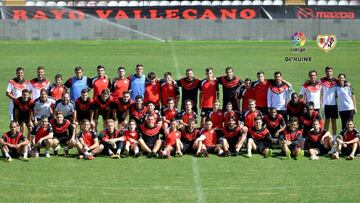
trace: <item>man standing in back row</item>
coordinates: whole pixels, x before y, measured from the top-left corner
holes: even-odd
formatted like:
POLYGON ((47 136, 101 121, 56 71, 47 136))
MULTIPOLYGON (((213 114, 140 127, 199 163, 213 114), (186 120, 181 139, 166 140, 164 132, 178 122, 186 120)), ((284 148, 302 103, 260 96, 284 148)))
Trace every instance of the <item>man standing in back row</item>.
POLYGON ((131 99, 135 101, 135 100, 137 96, 142 96, 140 97, 144 98, 145 91, 145 87, 146 77, 143 73, 143 65, 139 64, 137 64, 135 70, 137 72, 129 77, 130 81, 130 87, 131 99))
POLYGON ((235 77, 233 72, 233 68, 231 67, 226 67, 225 72, 226 75, 217 78, 218 83, 222 85, 223 87, 223 111, 227 110, 226 109, 226 104, 227 106, 228 102, 231 102, 234 110, 238 111, 239 109, 238 101, 237 98, 237 94, 236 90, 241 86, 243 82, 239 77, 235 77))

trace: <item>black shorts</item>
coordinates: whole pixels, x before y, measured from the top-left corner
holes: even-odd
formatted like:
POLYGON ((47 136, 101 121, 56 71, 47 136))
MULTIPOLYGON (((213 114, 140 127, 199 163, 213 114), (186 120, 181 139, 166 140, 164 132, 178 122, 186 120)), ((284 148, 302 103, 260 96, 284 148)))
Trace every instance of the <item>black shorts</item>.
MULTIPOLYGON (((15 158, 19 157, 19 153, 18 153, 17 149, 9 147, 8 146, 9 152, 8 151, 9 155, 13 158, 15 158)), ((5 155, 4 152, 3 154, 5 155)))
POLYGON ((325 115, 325 119, 338 119, 338 110, 337 105, 325 105, 324 110, 325 115))
POLYGON ((314 149, 318 151, 319 155, 327 154, 329 150, 330 149, 325 148, 324 145, 323 145, 319 142, 316 143, 308 141, 306 142, 305 143, 305 149, 309 150, 310 149, 314 149))
POLYGON ((216 146, 206 146, 207 152, 210 153, 215 153, 215 150, 216 146))
POLYGON ((264 149, 268 148, 268 147, 265 141, 263 140, 257 140, 253 139, 256 146, 257 150, 258 153, 262 153, 264 150, 264 149))
POLYGON ((239 139, 239 136, 235 136, 231 138, 225 138, 227 141, 229 145, 229 151, 234 152, 236 148, 236 145, 239 139))
POLYGON ((211 108, 202 108, 201 111, 201 117, 207 117, 209 113, 214 109, 211 108))
POLYGON ((24 123, 27 125, 30 123, 30 116, 28 112, 19 112, 18 117, 18 122, 19 124, 24 123))
POLYGON ((126 117, 126 113, 124 112, 117 112, 116 115, 116 117, 118 121, 118 123, 121 123, 125 121, 126 117))
POLYGON ((123 141, 120 141, 116 142, 116 148, 115 148, 111 145, 107 143, 106 142, 102 143, 104 147, 103 152, 102 150, 102 154, 109 156, 110 155, 109 152, 110 149, 113 153, 117 153, 115 152, 119 149, 121 150, 123 147, 123 141))
POLYGON ((79 123, 83 120, 85 119, 90 120, 90 114, 88 113, 84 113, 78 112, 77 115, 77 120, 79 123))
POLYGON ((187 153, 191 153, 195 150, 193 150, 193 146, 194 142, 182 142, 183 147, 182 152, 187 153))
POLYGON ((142 138, 147 146, 151 149, 153 148, 155 144, 158 139, 158 136, 144 136, 140 137, 142 138))
POLYGON ((60 144, 66 145, 66 141, 67 142, 72 138, 66 134, 62 134, 56 135, 54 133, 54 138, 58 140, 59 140, 60 144))
MULTIPOLYGON (((349 156, 351 154, 352 150, 352 145, 348 145, 346 148, 342 147, 341 152, 342 155, 345 156, 349 156)), ((356 150, 355 155, 356 157, 357 152, 356 150)))

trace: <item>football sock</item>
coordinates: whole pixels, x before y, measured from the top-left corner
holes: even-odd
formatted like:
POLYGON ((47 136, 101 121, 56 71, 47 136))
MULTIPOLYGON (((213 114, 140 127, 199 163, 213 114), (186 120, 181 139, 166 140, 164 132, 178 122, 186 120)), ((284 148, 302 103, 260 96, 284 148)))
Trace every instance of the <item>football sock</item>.
POLYGON ((134 152, 135 154, 139 153, 139 149, 136 145, 134 148, 134 152))

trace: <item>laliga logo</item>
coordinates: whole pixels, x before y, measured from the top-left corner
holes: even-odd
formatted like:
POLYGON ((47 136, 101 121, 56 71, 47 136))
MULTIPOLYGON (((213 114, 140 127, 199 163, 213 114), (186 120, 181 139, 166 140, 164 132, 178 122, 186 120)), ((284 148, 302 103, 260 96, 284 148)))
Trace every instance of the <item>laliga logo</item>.
POLYGON ((296 52, 301 53, 305 51, 305 48, 303 46, 305 45, 306 41, 306 36, 301 32, 294 32, 291 36, 291 41, 292 45, 296 48, 291 48, 292 53, 293 52, 296 52))
POLYGON ((326 34, 322 35, 318 34, 316 38, 316 43, 320 49, 321 49, 326 52, 328 52, 335 48, 337 40, 336 37, 336 35, 332 34, 333 35, 326 34))

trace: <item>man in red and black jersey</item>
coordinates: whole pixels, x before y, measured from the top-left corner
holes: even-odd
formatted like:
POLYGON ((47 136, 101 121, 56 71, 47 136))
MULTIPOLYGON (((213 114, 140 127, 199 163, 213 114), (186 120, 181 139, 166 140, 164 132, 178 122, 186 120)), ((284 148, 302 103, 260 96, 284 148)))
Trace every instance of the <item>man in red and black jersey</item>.
MULTIPOLYGON (((27 127, 29 133, 31 130, 31 128, 33 124, 31 119, 33 116, 34 102, 30 97, 30 92, 28 89, 24 89, 23 91, 22 89, 22 96, 14 100, 14 121, 16 121, 19 123, 21 132, 24 133, 25 128, 27 127)), ((29 135, 28 138, 29 140, 29 135)))
POLYGON ((144 152, 148 154, 148 158, 158 157, 158 152, 162 144, 162 143, 164 132, 161 125, 156 124, 155 118, 153 115, 149 115, 147 118, 146 122, 142 124, 138 127, 138 131, 140 136, 139 141, 138 141, 143 152, 144 152))
POLYGON ((346 122, 346 128, 341 131, 339 135, 340 136, 337 136, 335 141, 336 151, 332 156, 333 159, 339 159, 339 153, 343 154, 349 160, 351 160, 355 158, 357 151, 359 143, 360 135, 360 131, 354 127, 354 123, 351 119, 346 122))
POLYGON ((250 129, 251 128, 255 126, 254 118, 255 119, 257 117, 261 117, 263 116, 261 112, 256 109, 256 105, 255 100, 251 99, 249 102, 249 110, 245 112, 244 112, 242 117, 244 122, 244 125, 250 129))
POLYGON ((185 126, 187 126, 189 124, 189 120, 192 119, 194 119, 196 123, 197 121, 197 115, 195 111, 193 110, 192 101, 190 100, 186 100, 185 103, 185 110, 180 113, 179 116, 180 120, 179 121, 180 125, 185 126))
POLYGON ((147 110, 144 115, 142 120, 144 121, 141 123, 145 123, 147 119, 150 115, 154 116, 155 120, 155 123, 158 125, 162 125, 162 118, 160 112, 157 110, 155 110, 155 106, 154 103, 150 102, 147 105, 147 110))
POLYGON ((211 68, 207 68, 206 71, 206 78, 201 81, 199 91, 200 89, 200 96, 199 94, 200 101, 201 117, 206 117, 211 110, 212 112, 213 105, 215 101, 215 100, 219 98, 219 89, 218 82, 214 76, 213 73, 213 69, 211 68))
POLYGON ((32 153, 32 157, 39 158, 40 149, 42 146, 46 146, 45 157, 49 158, 50 156, 50 149, 52 145, 53 131, 53 130, 51 126, 48 121, 48 117, 46 116, 42 116, 40 120, 40 124, 38 126, 34 126, 31 133, 31 145, 33 149, 32 153))
POLYGON ((122 129, 127 125, 126 118, 129 114, 129 112, 130 108, 133 103, 133 102, 131 99, 130 92, 128 91, 124 91, 122 96, 123 97, 115 99, 114 97, 114 100, 112 104, 112 117, 118 121, 118 125, 119 129, 122 129))
POLYGON ((185 153, 192 153, 194 149, 194 143, 195 141, 199 136, 200 131, 196 128, 196 122, 194 118, 190 118, 189 121, 188 125, 184 126, 181 127, 182 136, 180 140, 182 144, 182 152, 185 153))
POLYGON ((196 155, 197 157, 201 156, 208 157, 208 153, 218 153, 218 155, 222 155, 223 151, 219 146, 216 145, 220 144, 219 140, 218 131, 211 126, 213 126, 212 121, 208 118, 206 118, 204 127, 200 132, 200 136, 195 140, 194 144, 194 148, 196 151, 196 155))
POLYGON ((106 120, 111 118, 112 114, 111 115, 112 111, 111 106, 112 108, 113 99, 110 94, 110 90, 108 89, 103 89, 101 93, 101 94, 94 98, 92 105, 93 112, 90 112, 91 123, 95 122, 95 129, 97 132, 97 128, 99 115, 101 115, 103 120, 103 127, 105 127, 105 122, 106 120))
POLYGON ((263 71, 259 71, 258 73, 257 71, 257 76, 258 80, 253 82, 252 85, 253 91, 257 94, 254 94, 254 98, 257 104, 257 109, 263 113, 264 114, 266 114, 267 110, 267 95, 268 89, 270 85, 270 80, 265 79, 265 75, 263 71))
POLYGON ((7 132, 3 134, 3 135, 0 139, 1 150, 3 154, 8 162, 12 161, 12 157, 17 157, 20 155, 18 154, 23 154, 23 159, 24 161, 28 161, 29 141, 28 139, 24 137, 22 133, 18 130, 19 126, 17 122, 13 121, 11 121, 9 126, 10 130, 10 131, 7 132))
POLYGON ((94 101, 96 97, 101 95, 103 90, 106 89, 110 89, 111 87, 111 82, 110 80, 105 73, 105 67, 101 65, 100 65, 98 66, 97 67, 97 74, 99 75, 93 78, 92 77, 92 81, 91 85, 94 91, 93 96, 94 101))
POLYGON ((125 145, 124 154, 123 152, 124 157, 127 157, 129 154, 131 149, 134 153, 134 158, 136 158, 140 156, 140 153, 138 144, 139 134, 136 128, 136 124, 135 120, 131 119, 128 124, 128 128, 123 133, 123 137, 125 145))
POLYGON ((200 80, 194 77, 193 69, 190 68, 186 69, 186 77, 182 78, 176 82, 179 87, 181 87, 181 94, 182 98, 181 107, 182 110, 185 110, 185 101, 189 100, 192 101, 193 107, 193 111, 197 112, 197 101, 198 93, 200 82, 200 80))
POLYGON ((90 121, 86 119, 84 119, 81 124, 81 130, 78 134, 78 138, 77 147, 79 154, 79 159, 80 159, 84 158, 89 160, 93 160, 95 155, 99 154, 103 151, 104 147, 102 144, 99 144, 98 135, 93 131, 91 129, 90 121))
POLYGON ((123 97, 123 93, 126 91, 129 91, 130 87, 130 81, 126 76, 125 67, 119 67, 118 70, 118 77, 114 78, 112 81, 110 91, 111 89, 111 94, 114 99, 115 100, 116 100, 123 97))
POLYGON ((223 155, 226 156, 230 156, 230 153, 233 153, 233 157, 239 155, 239 153, 243 145, 246 140, 248 131, 248 128, 242 125, 241 123, 238 127, 235 116, 231 116, 229 119, 228 123, 222 130, 222 147, 224 152, 223 155))
POLYGON ((136 121, 137 125, 141 124, 144 121, 142 120, 147 110, 147 108, 144 104, 142 96, 139 95, 135 97, 135 102, 130 108, 130 114, 129 119, 132 119, 136 121))
POLYGON ((145 105, 149 104, 148 103, 148 102, 152 102, 155 104, 155 108, 158 110, 160 110, 160 95, 161 87, 160 82, 156 77, 155 73, 154 72, 150 72, 145 83, 145 87, 144 100, 145 105))
POLYGON ((171 154, 174 154, 176 158, 177 157, 181 157, 183 155, 182 150, 182 144, 181 142, 182 132, 178 130, 178 124, 176 120, 171 118, 169 128, 164 130, 165 137, 164 148, 163 150, 160 150, 159 155, 160 153, 160 158, 165 158, 169 159, 171 158, 171 154))
POLYGON ((237 92, 236 94, 237 89, 241 86, 243 82, 242 81, 239 77, 234 76, 233 69, 232 67, 226 67, 225 72, 226 75, 217 78, 218 83, 222 85, 223 87, 223 111, 225 111, 227 103, 230 102, 231 102, 235 110, 239 110, 238 102, 237 97, 237 92))
POLYGON ((287 116, 286 120, 288 120, 292 117, 295 117, 300 118, 300 116, 304 113, 305 109, 305 105, 303 101, 304 100, 299 99, 299 98, 298 94, 294 92, 294 93, 291 94, 291 98, 287 105, 286 112, 287 116))
POLYGON ((228 124, 230 117, 234 117, 236 122, 236 125, 238 125, 239 121, 241 116, 239 111, 233 109, 232 103, 230 102, 229 101, 226 105, 226 111, 224 113, 224 126, 228 125, 228 124))
MULTIPOLYGON (((89 99, 89 90, 87 89, 83 89, 81 92, 81 96, 76 100, 75 104, 75 108, 76 114, 74 114, 74 119, 75 123, 79 124, 85 119, 91 120, 91 115, 93 111, 92 107, 93 101, 90 97, 89 99)), ((92 123, 92 128, 95 128, 95 123, 92 123)))
POLYGON ((164 79, 161 83, 161 90, 160 95, 162 108, 164 108, 166 106, 168 98, 174 98, 175 100, 175 107, 177 107, 180 96, 179 89, 176 83, 172 78, 172 74, 170 72, 166 72, 164 75, 164 79))
POLYGON ((115 124, 114 120, 110 119, 106 120, 106 128, 100 132, 99 136, 104 147, 103 153, 113 158, 120 158, 121 151, 123 147, 123 144, 124 138, 121 137, 122 133, 122 131, 115 129, 115 124))
POLYGON ((61 147, 61 144, 65 145, 64 150, 65 157, 66 156, 67 156, 70 149, 76 146, 75 131, 76 125, 72 124, 70 120, 64 118, 63 112, 59 111, 58 110, 55 114, 55 119, 51 119, 50 121, 53 131, 52 147, 54 150, 54 155, 58 155, 58 151, 61 147))
POLYGON ((307 133, 306 138, 305 145, 305 149, 309 150, 310 158, 311 160, 315 160, 319 159, 318 155, 323 154, 327 154, 332 147, 333 143, 333 139, 332 136, 329 131, 327 131, 320 126, 320 121, 316 119, 313 123, 313 128, 307 133))
POLYGON ((161 114, 164 128, 165 130, 169 126, 171 118, 172 119, 177 119, 179 113, 175 107, 175 100, 173 98, 169 98, 167 102, 167 106, 163 109, 161 114))
POLYGON ((272 153, 271 144, 272 146, 271 136, 269 130, 263 126, 263 124, 262 117, 258 116, 254 118, 254 122, 255 124, 253 127, 249 128, 248 132, 249 136, 247 144, 247 156, 248 158, 252 157, 252 151, 256 151, 261 154, 266 158, 270 157, 272 153))
POLYGON ((61 99, 63 94, 66 92, 67 92, 67 88, 62 84, 62 76, 61 74, 57 74, 55 77, 55 82, 49 87, 48 94, 51 97, 55 100, 57 100, 61 99))
POLYGON ((282 115, 277 113, 277 110, 273 107, 269 107, 268 112, 269 113, 265 115, 263 119, 267 129, 268 129, 271 135, 273 144, 278 144, 278 140, 280 132, 284 130, 286 126, 286 124, 285 120, 282 115))
POLYGON ((288 127, 285 128, 280 134, 279 139, 280 145, 282 149, 285 154, 287 159, 291 159, 291 156, 295 156, 296 161, 297 160, 301 159, 304 155, 304 143, 303 132, 299 127, 299 123, 297 118, 295 117, 294 117, 290 119, 288 127))
POLYGON ((235 110, 239 110, 240 112, 244 112, 248 110, 249 102, 252 99, 254 99, 256 94, 255 94, 254 90, 251 85, 251 79, 247 78, 246 78, 243 86, 240 86, 237 91, 237 98, 239 102, 239 109, 235 109, 235 110), (240 102, 241 100, 241 104, 240 106, 240 102))
MULTIPOLYGON (((223 127, 224 115, 220 108, 220 102, 219 100, 215 100, 212 111, 208 113, 207 117, 211 120, 213 124, 213 128, 221 130, 223 127)), ((201 126, 204 127, 205 121, 205 117, 203 117, 201 126)))
POLYGON ((311 102, 309 102, 306 106, 306 111, 301 115, 299 119, 301 127, 303 130, 303 134, 305 135, 309 132, 313 125, 313 121, 316 119, 320 121, 320 124, 322 128, 323 126, 323 121, 319 113, 319 112, 314 110, 314 104, 311 102))

